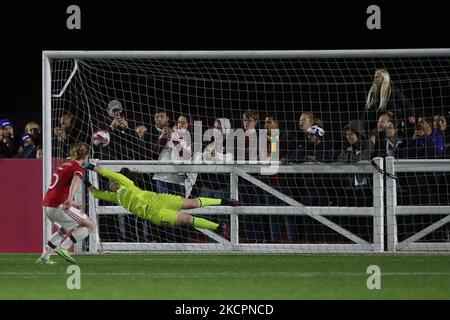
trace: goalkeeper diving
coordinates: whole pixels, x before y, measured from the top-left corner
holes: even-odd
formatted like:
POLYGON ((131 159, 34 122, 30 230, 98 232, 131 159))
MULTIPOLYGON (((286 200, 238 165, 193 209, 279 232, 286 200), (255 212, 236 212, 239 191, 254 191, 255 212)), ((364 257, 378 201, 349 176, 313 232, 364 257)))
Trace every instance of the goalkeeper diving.
POLYGON ((218 232, 229 240, 229 230, 227 224, 224 223, 220 224, 182 212, 181 210, 202 207, 218 205, 235 206, 239 206, 239 201, 231 199, 217 199, 200 197, 192 199, 184 198, 181 196, 163 193, 157 193, 140 189, 135 184, 135 173, 126 168, 122 168, 119 173, 88 163, 83 167, 88 170, 92 170, 96 172, 109 180, 109 186, 110 192, 102 191, 97 189, 89 182, 87 173, 83 176, 83 182, 95 198, 119 204, 124 208, 132 213, 157 225, 174 227, 179 226, 191 226, 197 228, 213 230, 218 232))

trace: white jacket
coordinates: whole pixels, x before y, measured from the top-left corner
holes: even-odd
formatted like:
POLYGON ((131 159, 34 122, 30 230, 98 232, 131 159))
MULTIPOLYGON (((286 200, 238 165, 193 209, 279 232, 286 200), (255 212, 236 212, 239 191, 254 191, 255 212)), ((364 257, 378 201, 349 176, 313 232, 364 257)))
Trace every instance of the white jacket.
MULTIPOLYGON (((158 160, 161 161, 171 161, 188 160, 191 158, 191 154, 190 145, 187 141, 183 139, 183 135, 176 130, 172 132, 171 138, 163 147, 159 155, 158 160)), ((169 183, 184 185, 185 175, 184 173, 155 173, 153 176, 153 180, 157 180, 162 181, 169 183)))

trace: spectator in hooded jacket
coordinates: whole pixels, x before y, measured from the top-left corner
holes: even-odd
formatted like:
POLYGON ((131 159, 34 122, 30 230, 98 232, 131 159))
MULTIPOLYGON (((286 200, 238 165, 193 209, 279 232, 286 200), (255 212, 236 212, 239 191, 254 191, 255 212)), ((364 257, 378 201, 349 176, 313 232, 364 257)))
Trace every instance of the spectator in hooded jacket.
MULTIPOLYGON (((363 125, 360 120, 352 120, 344 127, 346 142, 343 146, 343 149, 338 156, 337 161, 347 163, 362 161, 371 159, 373 149, 373 145, 366 137, 363 125)), ((338 197, 338 204, 341 206, 371 206, 373 200, 371 199, 372 191, 370 184, 370 176, 363 174, 358 174, 356 175, 350 174, 348 175, 344 175, 342 182, 337 184, 344 186, 343 192, 345 192, 338 197)))
POLYGON ((367 140, 364 128, 362 123, 358 120, 352 120, 344 127, 346 142, 343 147, 343 149, 338 156, 337 161, 344 162, 355 162, 363 160, 370 160, 373 147, 369 140, 367 140))
POLYGON ((21 143, 19 138, 14 134, 14 129, 12 121, 6 118, 0 120, 0 158, 11 158, 15 156, 18 151, 21 143))

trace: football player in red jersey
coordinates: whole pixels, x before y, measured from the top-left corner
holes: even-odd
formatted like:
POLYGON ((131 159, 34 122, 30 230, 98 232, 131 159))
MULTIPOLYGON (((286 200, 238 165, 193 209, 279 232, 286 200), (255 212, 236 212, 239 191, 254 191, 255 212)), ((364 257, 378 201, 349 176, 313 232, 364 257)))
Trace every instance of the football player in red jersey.
POLYGON ((74 197, 80 186, 84 173, 83 165, 88 162, 89 156, 89 146, 84 143, 75 143, 70 150, 70 160, 63 163, 54 171, 51 182, 44 199, 42 203, 47 217, 51 222, 60 226, 56 232, 52 234, 41 257, 37 260, 37 264, 56 264, 49 258, 54 251, 68 261, 74 263, 76 262, 67 251, 72 245, 88 236, 95 228, 95 223, 85 214, 80 211, 82 205, 74 202, 74 197))

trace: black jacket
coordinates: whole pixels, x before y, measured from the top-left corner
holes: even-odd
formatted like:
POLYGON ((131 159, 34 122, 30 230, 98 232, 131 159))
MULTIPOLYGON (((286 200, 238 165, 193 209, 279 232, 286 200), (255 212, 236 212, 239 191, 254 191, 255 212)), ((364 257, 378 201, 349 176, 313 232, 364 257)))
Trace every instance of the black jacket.
POLYGON ((15 156, 20 147, 20 140, 18 137, 14 137, 14 138, 7 141, 8 142, 3 142, 3 139, 0 139, 0 158, 11 158, 15 156))
POLYGON ((110 136, 110 142, 108 146, 104 147, 95 147, 95 151, 98 155, 99 159, 106 160, 146 160, 146 146, 144 142, 140 140, 136 133, 133 129, 124 127, 119 127, 113 128, 109 127, 107 131, 109 132, 110 136))
POLYGON ((398 124, 401 130, 404 124, 406 119, 410 116, 415 114, 414 109, 412 105, 410 100, 404 96, 400 89, 391 82, 391 94, 389 99, 386 105, 386 111, 380 111, 378 110, 380 103, 379 91, 374 98, 374 105, 368 110, 364 110, 361 115, 361 120, 365 124, 366 130, 370 131, 376 127, 379 116, 387 112, 392 113, 393 117, 398 124))

